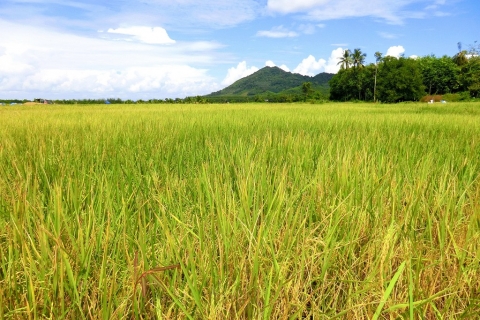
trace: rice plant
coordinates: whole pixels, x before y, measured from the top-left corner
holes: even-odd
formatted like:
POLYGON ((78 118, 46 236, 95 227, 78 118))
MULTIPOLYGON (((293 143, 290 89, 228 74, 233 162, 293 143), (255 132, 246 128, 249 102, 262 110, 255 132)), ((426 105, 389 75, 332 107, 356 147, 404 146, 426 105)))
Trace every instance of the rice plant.
POLYGON ((83 106, 9 106, 0 108, 0 319, 398 319, 472 319, 480 314, 480 103, 468 103, 441 105, 407 104, 389 105, 333 104, 290 104, 83 106))

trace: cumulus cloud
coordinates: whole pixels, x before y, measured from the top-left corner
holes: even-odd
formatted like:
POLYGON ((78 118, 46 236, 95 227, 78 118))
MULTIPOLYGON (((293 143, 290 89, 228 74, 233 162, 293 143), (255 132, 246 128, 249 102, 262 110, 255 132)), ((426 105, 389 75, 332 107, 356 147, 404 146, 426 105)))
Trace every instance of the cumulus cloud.
POLYGON ((304 75, 313 76, 319 73, 326 65, 326 60, 322 59, 316 60, 316 59, 313 55, 309 55, 307 58, 303 59, 301 63, 293 70, 294 73, 298 73, 304 75))
POLYGON ((325 72, 332 73, 336 73, 340 70, 340 65, 338 63, 340 59, 343 55, 345 49, 344 49, 340 47, 332 51, 330 57, 329 57, 327 65, 325 69, 325 72))
MULTIPOLYGON (((36 97, 55 98, 100 97, 112 96, 133 99, 146 97, 153 98, 178 97, 190 95, 205 94, 218 90, 220 86, 208 72, 206 66, 218 63, 218 54, 214 51, 222 46, 213 42, 178 43, 174 46, 153 46, 137 42, 115 41, 74 35, 41 29, 4 21, 0 19, 0 30, 11 30, 2 34, 0 41, 1 52, 0 57, 0 98, 32 98, 36 97)), ((147 41, 158 41, 158 37, 147 41)))
MULTIPOLYGON (((112 29, 114 28, 108 29, 108 33, 118 34, 130 36, 133 36, 133 38, 141 42, 149 44, 173 44, 177 42, 171 39, 164 28, 158 27, 132 26, 134 27, 112 29)), ((131 38, 124 38, 127 40, 131 40, 131 38)))
MULTIPOLYGON (((350 0, 298 0, 294 1, 288 0, 267 0, 267 10, 274 12, 285 14, 296 13, 304 13, 306 18, 317 20, 324 20, 339 19, 353 17, 371 17, 385 19, 388 23, 401 24, 406 18, 421 18, 426 16, 426 9, 422 12, 416 11, 408 11, 408 7, 421 1, 417 0, 387 1, 381 0, 364 1, 350 0)), ((433 0, 425 0, 424 2, 435 4, 436 8, 446 3, 433 0)))
POLYGON ((256 35, 259 37, 279 38, 298 37, 299 35, 297 32, 291 31, 282 26, 277 26, 279 27, 274 27, 270 30, 266 30, 258 31, 256 35))
POLYGON ((328 60, 322 59, 317 60, 313 55, 309 55, 307 58, 303 59, 301 63, 293 70, 294 73, 298 73, 304 75, 310 76, 314 76, 321 72, 333 73, 337 73, 340 67, 338 64, 339 58, 342 56, 344 49, 338 48, 333 50, 328 60))
POLYGON ((270 60, 267 60, 265 64, 265 66, 270 67, 274 67, 276 66, 274 62, 270 60))
MULTIPOLYGON (((194 68, 187 65, 161 65, 152 67, 133 67, 117 70, 86 70, 46 69, 38 70, 31 68, 22 74, 16 74, 0 78, 0 90, 10 98, 14 95, 20 94, 19 98, 26 98, 25 94, 54 98, 77 97, 121 97, 125 98, 146 97, 150 98, 179 97, 190 95, 205 94, 217 90, 219 87, 207 73, 207 70, 194 68)), ((0 73, 2 68, 0 64, 0 73)))
POLYGON ((240 79, 250 75, 259 70, 256 66, 248 67, 246 61, 242 61, 235 67, 229 68, 227 74, 227 75, 223 81, 222 80, 222 85, 223 85, 227 86, 232 84, 236 81, 240 79))
POLYGON ((388 49, 386 54, 385 55, 385 56, 389 56, 399 58, 405 51, 404 47, 400 45, 401 46, 393 46, 388 49))
MULTIPOLYGON (((276 65, 273 61, 269 60, 267 62, 266 60, 265 66, 271 67, 275 67, 276 65)), ((287 72, 290 72, 290 70, 285 64, 281 64, 283 65, 277 66, 281 69, 287 72)))

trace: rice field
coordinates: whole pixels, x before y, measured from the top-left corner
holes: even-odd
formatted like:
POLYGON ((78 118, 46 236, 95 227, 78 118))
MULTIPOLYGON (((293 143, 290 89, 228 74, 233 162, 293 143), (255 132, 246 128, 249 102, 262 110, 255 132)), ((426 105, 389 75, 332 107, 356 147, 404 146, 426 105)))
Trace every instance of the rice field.
POLYGON ((388 105, 333 103, 329 104, 119 105, 70 106, 0 106, 0 319, 480 319, 480 103, 388 105))

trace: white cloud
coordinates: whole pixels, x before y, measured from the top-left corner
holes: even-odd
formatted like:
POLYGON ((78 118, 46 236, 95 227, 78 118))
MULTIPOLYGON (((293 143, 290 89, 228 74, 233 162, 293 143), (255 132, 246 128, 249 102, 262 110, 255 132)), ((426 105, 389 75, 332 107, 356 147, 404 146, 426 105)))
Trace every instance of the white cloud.
POLYGON ((397 35, 391 33, 385 32, 379 32, 379 35, 384 38, 387 39, 393 39, 397 38, 397 35))
POLYGON ((171 39, 164 28, 158 27, 132 26, 134 27, 111 29, 113 28, 108 29, 108 33, 127 35, 131 36, 141 42, 149 44, 173 44, 177 42, 171 39))
MULTIPOLYGON (((265 66, 270 67, 275 67, 276 65, 273 61, 269 60, 267 62, 266 60, 265 66)), ((281 69, 287 72, 290 72, 290 70, 285 64, 281 64, 283 65, 277 66, 281 69)))
POLYGON ((434 15, 437 17, 442 17, 451 16, 451 13, 441 11, 438 11, 434 12, 434 15))
POLYGON ((405 51, 404 47, 402 46, 393 46, 388 49, 386 54, 385 55, 385 56, 389 56, 399 58, 405 51))
POLYGON ((0 16, 18 22, 26 24, 37 24, 43 27, 48 26, 56 29, 63 28, 73 28, 77 31, 107 29, 112 27, 125 26, 161 26, 169 30, 186 30, 203 32, 202 28, 218 28, 231 27, 249 21, 262 14, 262 5, 256 0, 143 0, 117 1, 70 0, 1 0, 0 5, 0 16))
POLYGON ((267 60, 265 64, 265 66, 270 67, 274 67, 276 66, 274 62, 270 60, 267 60))
POLYGON ((336 73, 340 70, 340 65, 338 63, 340 58, 343 56, 344 50, 344 49, 340 47, 332 51, 330 57, 329 57, 327 65, 325 69, 325 72, 332 73, 336 73))
POLYGON ((262 37, 279 38, 297 37, 302 34, 311 35, 315 33, 317 27, 322 28, 326 26, 323 24, 316 24, 318 25, 310 24, 301 24, 296 27, 297 31, 293 31, 286 28, 282 25, 280 26, 274 27, 270 30, 262 30, 257 32, 256 36, 262 37))
POLYGON ((189 95, 205 94, 218 90, 220 86, 213 77, 208 75, 208 66, 218 64, 222 56, 214 51, 223 46, 214 42, 179 42, 174 46, 153 46, 136 42, 114 41, 68 34, 7 22, 0 19, 0 30, 4 31, 0 40, 1 51, 0 56, 0 98, 31 98, 35 97, 56 98, 101 97, 111 96, 132 99, 178 97, 189 95))
POLYGON ((258 31, 256 35, 260 37, 278 38, 297 37, 300 35, 297 32, 291 31, 282 26, 277 26, 279 27, 273 27, 271 30, 267 31, 266 30, 258 31))
MULTIPOLYGON (((316 29, 315 25, 311 24, 301 24, 298 28, 299 31, 305 34, 309 35, 314 34, 316 29)), ((320 25, 317 26, 320 27, 320 25)))
POLYGON ((161 17, 161 20, 166 22, 170 25, 176 25, 183 28, 187 25, 199 26, 222 27, 234 26, 247 21, 253 20, 262 9, 256 0, 231 0, 227 1, 221 0, 141 0, 139 1, 132 1, 127 6, 129 12, 127 16, 137 12, 141 15, 152 15, 161 17))
POLYGON ((416 3, 426 2, 433 3, 437 6, 445 4, 445 2, 429 0, 408 0, 396 1, 374 0, 369 1, 347 0, 298 0, 294 1, 288 0, 267 0, 267 10, 274 12, 285 14, 296 13, 304 13, 307 18, 315 20, 324 20, 339 19, 353 17, 371 17, 385 19, 388 23, 401 24, 406 18, 421 18, 426 16, 426 12, 408 11, 408 7, 416 3))
POLYGON ((411 59, 415 59, 414 60, 418 59, 418 56, 416 55, 412 55, 408 57, 411 59))
POLYGON ((328 60, 322 59, 317 60, 313 55, 309 55, 307 58, 303 59, 301 63, 293 70, 294 73, 298 73, 303 75, 314 76, 319 73, 323 72, 332 73, 337 73, 339 69, 338 60, 343 54, 344 49, 338 48, 333 50, 328 60))
POLYGON ((309 55, 307 58, 303 59, 301 63, 293 70, 294 73, 298 73, 304 75, 313 76, 319 73, 326 65, 326 60, 322 59, 320 59, 317 61, 313 55, 309 55))
POLYGON ((254 66, 250 67, 247 67, 246 61, 242 61, 236 66, 238 67, 233 67, 228 69, 227 75, 223 81, 222 80, 222 85, 228 86, 232 84, 236 81, 240 79, 250 75, 259 70, 258 68, 254 66))
POLYGON ((197 69, 184 65, 172 65, 170 66, 142 67, 127 68, 121 71, 111 70, 67 70, 49 69, 31 72, 21 77, 9 77, 1 82, 2 91, 13 93, 19 91, 34 93, 42 95, 61 97, 68 95, 74 96, 129 97, 138 96, 159 97, 159 93, 168 96, 177 97, 211 92, 218 87, 211 83, 211 78, 206 75, 206 70, 197 69))

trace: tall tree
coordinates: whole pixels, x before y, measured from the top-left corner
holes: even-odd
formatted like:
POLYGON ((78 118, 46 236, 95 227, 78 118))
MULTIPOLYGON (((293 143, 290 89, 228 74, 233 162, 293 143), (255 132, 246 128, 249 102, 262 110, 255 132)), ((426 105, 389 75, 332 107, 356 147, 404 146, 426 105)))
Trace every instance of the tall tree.
POLYGON ((361 67, 363 67, 365 63, 366 55, 366 54, 361 52, 361 49, 358 48, 357 47, 351 55, 351 59, 353 60, 353 64, 354 68, 361 67))
POLYGON ((306 101, 309 96, 313 93, 312 85, 311 82, 304 82, 302 85, 302 91, 304 95, 304 100, 306 101))
POLYGON ((468 63, 462 66, 459 78, 460 88, 458 88, 462 91, 469 91, 472 97, 480 97, 480 56, 473 56, 468 59, 468 63))
POLYGON ((385 57, 378 71, 378 99, 385 102, 418 101, 425 94, 421 69, 418 61, 410 58, 405 58, 385 57))
POLYGON ((376 90, 377 78, 378 68, 378 64, 382 59, 382 52, 381 54, 378 50, 374 55, 376 60, 375 65, 375 73, 374 90, 374 102, 376 102, 376 90))
POLYGON ((458 73, 459 69, 451 58, 447 56, 437 57, 433 55, 418 58, 417 61, 421 70, 423 78, 423 83, 425 86, 428 94, 442 94, 455 92, 458 88, 458 73))
POLYGON ((453 56, 453 61, 456 65, 461 67, 462 66, 466 64, 467 64, 468 60, 467 55, 467 51, 465 50, 463 50, 457 53, 457 54, 453 56))
POLYGON ((338 61, 337 65, 341 65, 341 68, 344 69, 349 69, 349 68, 353 63, 353 62, 350 50, 348 49, 345 49, 341 58, 339 58, 339 63, 338 61))

